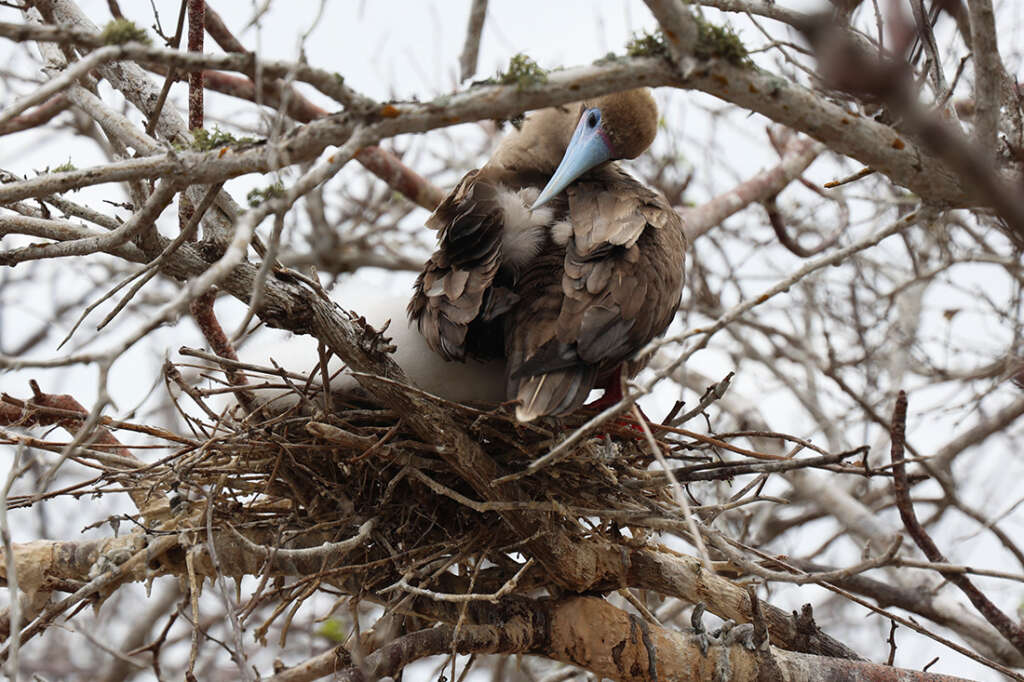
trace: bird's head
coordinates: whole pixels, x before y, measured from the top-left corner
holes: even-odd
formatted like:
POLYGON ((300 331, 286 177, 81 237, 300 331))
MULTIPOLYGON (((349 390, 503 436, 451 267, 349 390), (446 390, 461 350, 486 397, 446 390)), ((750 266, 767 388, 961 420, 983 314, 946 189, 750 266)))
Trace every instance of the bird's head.
POLYGON ((657 131, 658 111, 650 89, 641 88, 608 95, 580 104, 575 128, 567 142, 564 154, 557 168, 531 208, 538 208, 556 196, 584 173, 608 161, 635 158, 645 151, 653 141, 657 131))

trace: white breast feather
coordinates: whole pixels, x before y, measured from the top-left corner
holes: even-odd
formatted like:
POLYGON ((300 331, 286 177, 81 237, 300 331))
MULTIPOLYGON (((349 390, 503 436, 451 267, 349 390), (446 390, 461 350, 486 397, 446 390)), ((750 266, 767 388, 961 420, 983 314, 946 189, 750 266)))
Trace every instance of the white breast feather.
MULTIPOLYGON (((505 397, 505 360, 448 362, 432 351, 416 328, 407 322, 405 312, 407 297, 379 291, 365 283, 355 281, 338 287, 331 296, 347 309, 353 309, 378 330, 391 320, 385 334, 397 348, 393 357, 415 384, 426 391, 453 401, 501 402, 505 397)), ((281 340, 247 345, 240 353, 241 361, 271 367, 270 358, 291 372, 307 376, 318 360, 317 342, 313 337, 296 335, 281 340)), ((284 387, 253 390, 259 403, 269 403, 282 412, 296 404, 295 394, 284 387)), ((343 363, 333 355, 329 364, 332 392, 346 393, 358 388, 358 382, 347 372, 339 372, 343 363)), ((209 402, 219 412, 235 402, 233 394, 222 394, 209 402)), ((314 386, 319 384, 319 375, 313 381, 314 386)), ((283 383, 271 377, 270 383, 283 383)))
POLYGON ((517 267, 529 262, 537 253, 541 247, 544 235, 553 218, 553 210, 546 206, 530 212, 528 206, 532 205, 539 193, 537 188, 529 187, 515 191, 504 186, 499 186, 497 192, 497 201, 503 214, 502 254, 504 259, 517 267))
POLYGON ((572 224, 568 221, 564 220, 558 222, 551 226, 551 237, 555 244, 559 246, 565 246, 573 232, 572 224))

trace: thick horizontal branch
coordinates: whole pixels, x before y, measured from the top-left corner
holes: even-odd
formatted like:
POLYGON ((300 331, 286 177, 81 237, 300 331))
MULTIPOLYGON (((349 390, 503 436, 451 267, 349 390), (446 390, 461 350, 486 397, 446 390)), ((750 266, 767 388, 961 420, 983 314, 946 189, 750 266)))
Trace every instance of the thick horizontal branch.
POLYGON ((365 657, 360 666, 352 665, 350 652, 340 646, 269 678, 273 682, 304 682, 333 674, 335 679, 360 682, 399 674, 406 665, 421 658, 455 651, 461 654, 482 653, 528 653, 579 666, 600 677, 623 681, 678 680, 707 681, 725 679, 742 682, 770 679, 810 682, 840 679, 892 679, 949 682, 958 678, 917 671, 901 670, 866 662, 827 658, 764 647, 755 648, 750 627, 724 628, 714 636, 701 632, 681 632, 652 624, 595 597, 572 597, 562 600, 522 600, 511 609, 505 605, 472 609, 469 619, 486 625, 441 626, 422 630, 397 638, 365 657))
MULTIPOLYGON (((820 141, 832 151, 855 159, 890 178, 893 182, 910 190, 925 200, 940 205, 969 205, 979 201, 964 190, 961 180, 947 166, 895 129, 858 113, 845 110, 839 105, 806 88, 759 69, 740 67, 716 60, 690 72, 684 80, 685 84, 757 113, 820 141)), ((1009 183, 1019 177, 1018 173, 1007 172, 1004 179, 1009 183)))
MULTIPOLYGON (((229 152, 170 152, 161 156, 115 162, 101 167, 53 174, 0 187, 0 203, 107 182, 182 174, 197 183, 215 183, 250 172, 266 172, 314 158, 329 146, 343 144, 357 124, 364 124, 369 139, 378 140, 402 134, 418 133, 469 121, 513 117, 526 110, 562 104, 640 85, 695 88, 758 113, 821 141, 834 151, 850 156, 882 173, 926 199, 944 205, 966 205, 977 201, 963 189, 961 180, 943 164, 889 126, 847 110, 808 89, 756 68, 732 65, 721 60, 691 61, 680 72, 662 59, 623 59, 553 72, 544 87, 520 89, 514 86, 480 86, 424 103, 387 103, 370 112, 338 114, 306 125, 281 142, 229 152)), ((1017 174, 1005 172, 1005 179, 1010 182, 1017 174)), ((178 53, 185 62, 189 55, 178 53)))
POLYGON ((103 183, 177 175, 197 184, 216 183, 251 172, 266 172, 313 159, 330 146, 344 144, 357 126, 362 125, 366 139, 374 141, 408 133, 419 133, 464 122, 496 118, 511 118, 526 110, 562 104, 629 88, 645 83, 655 85, 671 79, 671 69, 661 60, 645 60, 640 64, 630 61, 609 65, 584 67, 554 74, 544 88, 521 90, 511 86, 484 86, 424 103, 404 103, 388 104, 368 113, 342 113, 310 123, 278 142, 231 150, 227 147, 206 153, 169 151, 165 154, 116 162, 93 168, 57 173, 0 186, 0 203, 103 183))
MULTIPOLYGON (((378 675, 393 674, 415 659, 451 650, 453 644, 460 653, 531 653, 580 666, 601 675, 624 680, 674 679, 712 680, 721 670, 731 670, 730 680, 756 680, 760 660, 748 641, 749 629, 739 628, 716 637, 695 632, 683 633, 649 624, 595 597, 574 597, 561 601, 512 598, 495 605, 479 601, 468 606, 469 624, 462 626, 462 636, 451 626, 432 627, 434 646, 408 648, 413 640, 396 640, 367 657, 364 668, 378 675)), ((39 542, 16 546, 20 576, 41 578, 29 584, 32 590, 45 589, 44 574, 51 580, 83 579, 104 556, 110 567, 107 582, 116 579, 146 579, 151 573, 146 564, 159 561, 159 555, 151 555, 148 562, 126 561, 129 557, 146 557, 136 535, 108 540, 76 543, 39 542)), ((877 673, 882 667, 861 661, 823 657, 771 649, 771 655, 789 680, 835 679, 838 674, 877 673)), ((314 679, 338 670, 338 662, 348 660, 348 652, 338 647, 278 674, 274 679, 282 682, 314 679)), ((942 676, 901 671, 916 676, 900 678, 936 681, 953 679, 942 676)), ((322 558, 309 567, 313 574, 322 569, 322 558)), ((341 679, 365 679, 351 673, 343 671, 341 679)), ((160 547, 165 551, 171 549, 168 536, 160 547)), ((196 562, 199 571, 206 562, 196 562)))
MULTIPOLYGON (((187 545, 181 540, 191 532, 200 532, 201 528, 188 526, 198 517, 194 513, 191 518, 169 520, 155 530, 162 537, 178 537, 179 541, 157 553, 150 552, 149 560, 135 565, 121 577, 126 581, 142 581, 157 575, 185 575, 187 570, 183 558, 185 552, 193 552, 193 568, 198 576, 216 577, 219 571, 228 575, 310 576, 343 563, 345 554, 364 543, 374 523, 366 522, 346 540, 337 542, 326 536, 311 535, 303 538, 304 547, 276 548, 261 543, 275 542, 273 537, 262 531, 250 539, 234 529, 218 530, 213 536, 218 563, 215 567, 206 544, 187 545)), ((105 539, 80 541, 53 541, 43 540, 26 543, 12 543, 21 589, 31 594, 40 589, 54 589, 55 584, 85 582, 93 578, 97 565, 120 566, 127 558, 152 546, 153 538, 137 532, 105 539)), ((0 564, 0 582, 7 576, 4 566, 0 564)))

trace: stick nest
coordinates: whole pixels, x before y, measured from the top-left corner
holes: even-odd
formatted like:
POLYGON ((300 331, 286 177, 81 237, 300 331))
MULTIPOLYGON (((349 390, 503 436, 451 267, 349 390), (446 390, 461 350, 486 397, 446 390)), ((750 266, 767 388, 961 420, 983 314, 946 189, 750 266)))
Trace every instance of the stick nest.
MULTIPOLYGON (((391 569, 364 572, 362 588, 372 590, 444 559, 486 558, 516 568, 507 558, 524 538, 511 538, 497 508, 536 512, 538 533, 555 523, 573 537, 604 536, 610 543, 639 542, 645 528, 684 523, 662 473, 649 469, 654 456, 640 429, 623 421, 608 425, 584 440, 567 456, 515 481, 525 495, 518 501, 485 503, 440 457, 436 446, 419 438, 396 414, 364 398, 328 396, 316 387, 303 387, 290 383, 292 394, 273 403, 295 403, 281 414, 269 415, 263 409, 215 424, 207 419, 192 426, 207 435, 201 447, 181 456, 174 466, 180 486, 204 488, 213 507, 213 524, 226 523, 250 537, 266 537, 266 546, 282 548, 312 547, 349 538, 368 520, 375 521, 372 534, 345 558, 344 564, 391 569)), ((519 472, 544 455, 593 414, 520 425, 507 407, 473 407, 442 401, 453 421, 479 442, 487 454, 507 473, 519 472)), ((657 438, 662 451, 669 459, 710 459, 711 453, 693 453, 703 445, 661 437, 657 438)))

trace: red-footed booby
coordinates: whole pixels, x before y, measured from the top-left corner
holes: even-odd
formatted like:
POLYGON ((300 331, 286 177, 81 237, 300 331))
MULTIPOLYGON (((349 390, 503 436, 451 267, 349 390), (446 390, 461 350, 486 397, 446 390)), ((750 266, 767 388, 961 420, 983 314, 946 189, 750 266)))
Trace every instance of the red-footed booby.
POLYGON ((669 325, 680 301, 685 245, 681 219, 664 198, 628 175, 615 161, 637 157, 650 146, 656 134, 658 113, 650 90, 640 89, 605 96, 590 102, 538 111, 529 116, 520 129, 507 135, 485 167, 468 172, 427 221, 427 226, 438 231, 438 247, 417 279, 407 311, 430 347, 447 360, 506 358, 506 398, 517 401, 516 418, 526 422, 543 415, 565 415, 582 406, 593 388, 617 388, 620 367, 669 325))

